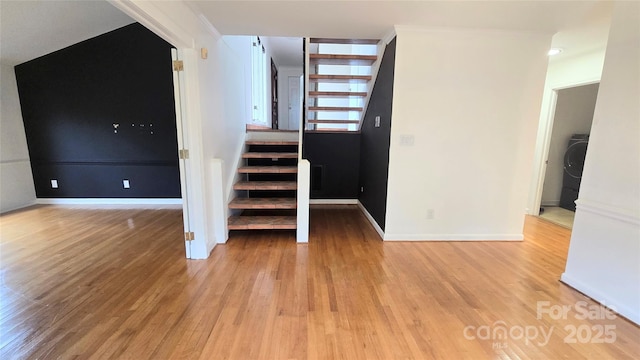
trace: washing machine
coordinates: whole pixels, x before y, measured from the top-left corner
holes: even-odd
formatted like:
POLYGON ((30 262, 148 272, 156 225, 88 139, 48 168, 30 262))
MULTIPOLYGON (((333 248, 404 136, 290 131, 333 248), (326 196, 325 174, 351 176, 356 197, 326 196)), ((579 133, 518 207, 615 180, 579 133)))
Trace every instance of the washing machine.
POLYGON ((581 181, 588 143, 589 138, 589 134, 573 134, 570 139, 564 158, 564 165, 563 184, 560 201, 560 207, 573 211, 576 209, 575 200, 577 199, 581 181))

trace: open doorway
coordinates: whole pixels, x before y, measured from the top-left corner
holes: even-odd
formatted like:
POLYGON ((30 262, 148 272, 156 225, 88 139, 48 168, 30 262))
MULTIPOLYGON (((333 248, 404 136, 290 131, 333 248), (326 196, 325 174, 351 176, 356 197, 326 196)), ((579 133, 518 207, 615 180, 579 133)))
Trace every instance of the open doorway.
POLYGON ((578 197, 584 162, 588 145, 599 84, 595 83, 581 86, 554 90, 557 99, 552 121, 553 125, 549 143, 543 187, 541 197, 540 217, 565 227, 572 228, 575 212, 575 201, 578 197))
POLYGON ((303 87, 301 87, 303 71, 303 52, 302 47, 303 39, 296 37, 260 37, 264 42, 268 50, 267 51, 271 59, 271 74, 272 82, 271 91, 272 105, 272 128, 280 130, 290 130, 295 131, 299 129, 302 117, 302 109, 303 87), (273 81, 274 73, 277 78, 277 82, 273 81))

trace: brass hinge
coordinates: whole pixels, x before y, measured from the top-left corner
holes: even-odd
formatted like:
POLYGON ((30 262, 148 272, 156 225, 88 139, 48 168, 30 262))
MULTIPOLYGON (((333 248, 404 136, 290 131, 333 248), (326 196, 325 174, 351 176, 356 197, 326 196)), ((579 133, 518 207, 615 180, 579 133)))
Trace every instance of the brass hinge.
POLYGON ((189 159, 189 150, 187 149, 180 149, 179 152, 179 158, 182 159, 189 159))
POLYGON ((191 241, 195 240, 194 232, 187 232, 183 233, 185 234, 185 241, 191 241))
POLYGON ((176 71, 183 71, 184 67, 183 62, 182 60, 174 60, 173 63, 173 70, 176 71))

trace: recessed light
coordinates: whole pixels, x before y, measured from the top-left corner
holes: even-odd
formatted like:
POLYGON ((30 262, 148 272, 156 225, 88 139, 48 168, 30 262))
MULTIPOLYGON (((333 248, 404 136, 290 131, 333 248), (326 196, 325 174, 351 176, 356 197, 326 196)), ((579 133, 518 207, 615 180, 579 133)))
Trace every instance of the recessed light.
POLYGON ((562 48, 551 48, 548 53, 548 56, 552 56, 560 54, 563 50, 562 48))

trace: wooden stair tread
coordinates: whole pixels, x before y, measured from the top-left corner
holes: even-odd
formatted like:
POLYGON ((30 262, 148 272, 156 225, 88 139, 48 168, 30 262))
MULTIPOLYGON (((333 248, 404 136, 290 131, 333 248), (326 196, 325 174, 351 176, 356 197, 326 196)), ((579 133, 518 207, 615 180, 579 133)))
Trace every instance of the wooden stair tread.
POLYGON ((234 184, 234 190, 297 190, 297 181, 241 181, 234 184))
POLYGON ((296 229, 297 225, 297 216, 231 216, 228 220, 228 226, 229 230, 240 230, 263 229, 296 229))
POLYGON ((309 74, 309 82, 341 82, 346 83, 355 82, 366 83, 372 79, 372 75, 341 75, 319 74, 309 74))
POLYGON ((367 92, 350 92, 328 91, 310 91, 309 93, 309 97, 365 97, 367 96, 367 92))
POLYGON ((238 169, 238 173, 268 173, 272 174, 289 173, 297 173, 298 169, 296 166, 243 166, 238 169))
POLYGON ((309 54, 309 59, 310 63, 314 64, 325 65, 342 65, 365 66, 372 65, 377 59, 377 55, 356 55, 350 54, 346 55, 340 54, 309 54))
POLYGON ((311 106, 310 108, 309 106, 309 111, 363 111, 363 107, 342 107, 322 106, 311 106))
POLYGON ((248 159, 251 158, 273 158, 271 159, 278 158, 295 158, 299 157, 297 152, 247 152, 242 155, 242 158, 248 159))
POLYGON ((361 122, 358 120, 333 120, 329 119, 323 120, 318 119, 316 120, 307 120, 307 123, 312 124, 358 124, 361 122))
POLYGON ((229 209, 297 209, 297 203, 296 198, 236 198, 229 203, 229 209))
POLYGON ((298 145, 298 141, 276 140, 249 140, 244 143, 247 145, 279 145, 296 146, 298 145))
POLYGON ((310 43, 336 44, 352 44, 369 45, 373 45, 377 44, 380 40, 376 39, 344 39, 322 38, 310 38, 310 43))

